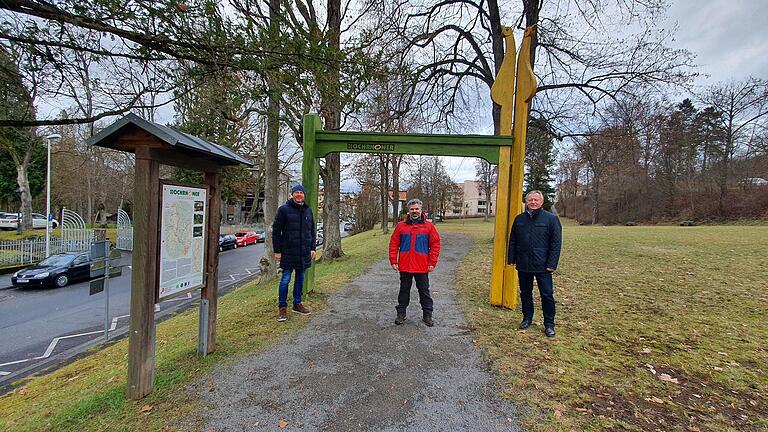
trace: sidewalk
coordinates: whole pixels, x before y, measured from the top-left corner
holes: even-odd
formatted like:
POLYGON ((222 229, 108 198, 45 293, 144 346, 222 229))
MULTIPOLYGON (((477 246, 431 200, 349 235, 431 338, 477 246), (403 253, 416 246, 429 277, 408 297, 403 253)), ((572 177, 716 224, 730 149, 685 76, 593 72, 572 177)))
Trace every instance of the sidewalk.
POLYGON ((307 327, 269 351, 221 367, 189 390, 203 403, 198 419, 204 419, 201 431, 279 430, 277 422, 287 422, 286 430, 323 431, 463 431, 473 430, 518 431, 515 408, 510 402, 501 399, 493 378, 473 344, 465 319, 454 299, 453 278, 456 267, 466 250, 468 239, 457 236, 444 236, 439 268, 429 277, 434 301, 435 328, 428 328, 422 323, 417 291, 413 286, 407 322, 401 326, 393 325, 399 277, 386 261, 378 263, 331 297, 329 309, 307 317, 290 314, 289 320, 311 320, 307 327))

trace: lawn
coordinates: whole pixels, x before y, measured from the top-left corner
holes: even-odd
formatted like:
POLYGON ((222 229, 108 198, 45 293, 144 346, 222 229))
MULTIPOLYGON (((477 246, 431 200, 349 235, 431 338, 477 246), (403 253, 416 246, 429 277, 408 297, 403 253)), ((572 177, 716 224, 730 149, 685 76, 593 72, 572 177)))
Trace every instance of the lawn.
POLYGON ((544 338, 538 294, 535 295, 536 325, 526 331, 515 330, 521 318, 519 307, 514 311, 488 306, 493 223, 455 221, 441 225, 441 232, 458 231, 470 234, 474 243, 456 275, 459 295, 479 345, 503 384, 503 395, 518 402, 524 429, 531 431, 611 430, 622 431, 749 431, 768 430, 768 325, 763 315, 768 308, 768 261, 765 255, 768 233, 767 226, 702 226, 698 227, 652 226, 624 227, 581 226, 565 221, 563 254, 555 278, 555 292, 558 303, 557 336, 553 339, 544 338))
MULTIPOLYGON (((154 392, 140 402, 126 400, 127 340, 122 341, 44 376, 36 377, 0 399, 0 429, 7 431, 123 431, 178 430, 181 418, 195 409, 197 404, 182 390, 191 382, 200 377, 221 362, 234 360, 242 356, 268 348, 308 321, 302 317, 290 317, 286 323, 276 324, 276 281, 270 280, 261 284, 251 283, 221 298, 218 303, 217 352, 204 358, 197 357, 196 349, 198 310, 193 309, 161 323, 157 328, 156 378, 154 392)), ((306 299, 308 306, 316 311, 325 308, 328 295, 362 272, 370 264, 385 258, 388 237, 376 232, 368 232, 343 239, 346 256, 332 263, 322 263, 317 267, 315 292, 306 299)))

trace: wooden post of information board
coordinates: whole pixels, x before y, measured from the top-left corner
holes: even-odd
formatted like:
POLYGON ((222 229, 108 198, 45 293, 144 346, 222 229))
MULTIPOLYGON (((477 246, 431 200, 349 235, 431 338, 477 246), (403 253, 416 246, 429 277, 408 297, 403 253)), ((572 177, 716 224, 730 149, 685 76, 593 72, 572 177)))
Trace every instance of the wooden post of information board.
POLYGON ((198 345, 198 353, 204 356, 215 351, 216 347, 216 328, 218 285, 218 267, 219 245, 218 241, 220 228, 221 211, 220 172, 206 172, 204 182, 209 187, 208 194, 208 215, 205 271, 206 275, 205 284, 201 292, 201 300, 198 345))
POLYGON ((128 360, 128 396, 132 399, 141 399, 152 391, 153 386, 155 355, 155 339, 154 308, 156 297, 155 287, 158 275, 157 270, 159 215, 159 162, 150 156, 149 145, 136 146, 135 180, 133 205, 134 223, 134 240, 132 256, 131 306, 128 360))

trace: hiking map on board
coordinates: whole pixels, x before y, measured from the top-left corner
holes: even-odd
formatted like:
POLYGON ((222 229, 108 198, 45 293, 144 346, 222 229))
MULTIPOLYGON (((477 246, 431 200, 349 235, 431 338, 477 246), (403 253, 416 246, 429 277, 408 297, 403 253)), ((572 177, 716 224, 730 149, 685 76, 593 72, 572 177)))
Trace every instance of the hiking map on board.
POLYGON ((206 240, 206 202, 207 192, 205 188, 185 186, 163 183, 161 195, 159 290, 158 300, 177 295, 204 286, 204 255, 206 240))

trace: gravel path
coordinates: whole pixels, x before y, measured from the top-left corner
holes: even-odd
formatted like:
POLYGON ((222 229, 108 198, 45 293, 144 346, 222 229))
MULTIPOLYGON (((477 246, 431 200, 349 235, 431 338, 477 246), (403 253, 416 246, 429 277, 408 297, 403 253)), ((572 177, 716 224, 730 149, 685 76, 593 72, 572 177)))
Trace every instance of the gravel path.
POLYGON ((322 431, 518 431, 514 405, 500 398, 494 379, 474 346, 465 320, 454 298, 453 276, 469 242, 465 237, 445 235, 438 269, 429 276, 433 295, 435 328, 428 328, 421 321, 421 311, 415 286, 412 290, 407 322, 401 326, 393 325, 399 278, 386 261, 376 264, 330 298, 331 308, 308 317, 289 313, 289 319, 310 319, 308 326, 271 350, 219 368, 193 389, 206 407, 200 414, 206 421, 203 431, 279 430, 278 422, 287 421, 286 430, 322 431))

